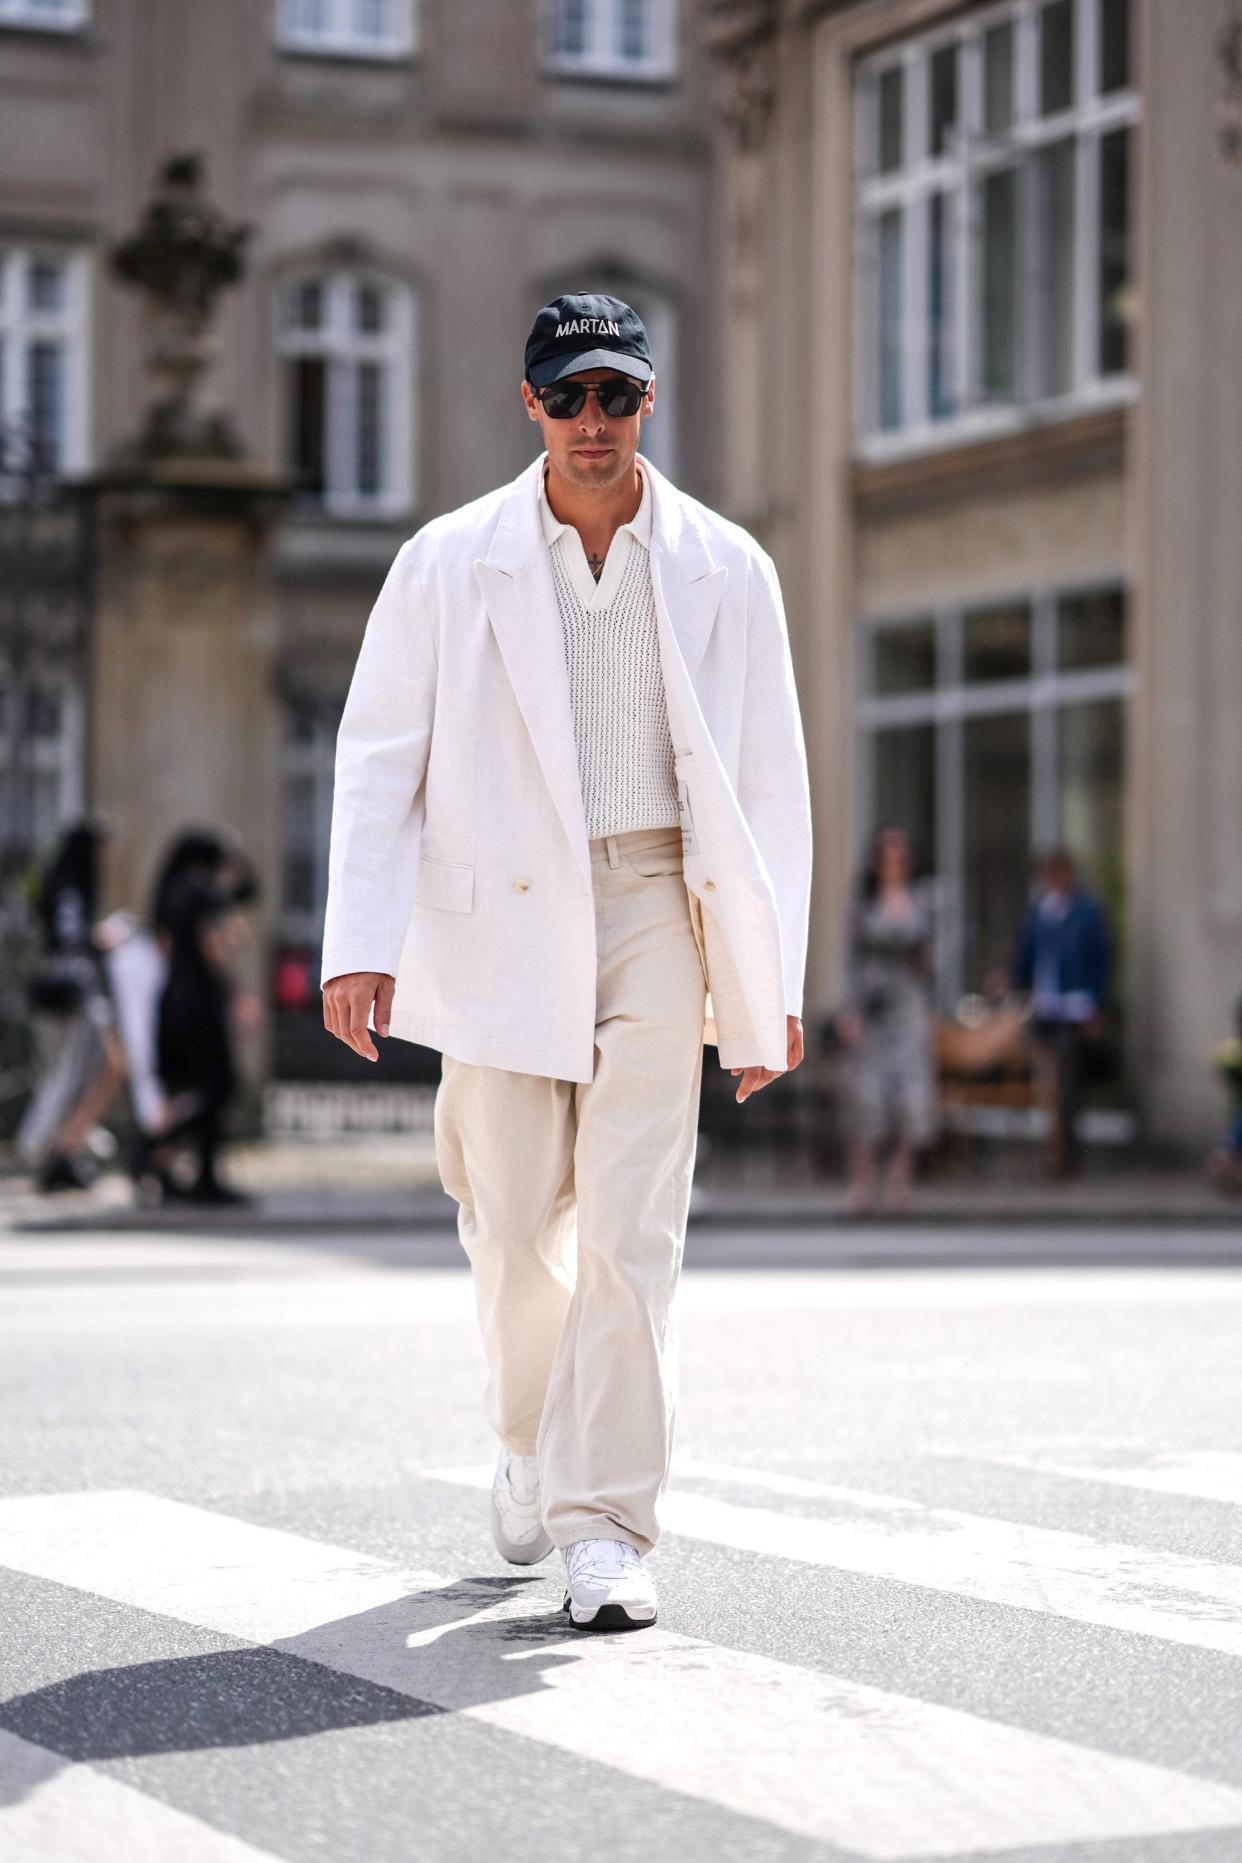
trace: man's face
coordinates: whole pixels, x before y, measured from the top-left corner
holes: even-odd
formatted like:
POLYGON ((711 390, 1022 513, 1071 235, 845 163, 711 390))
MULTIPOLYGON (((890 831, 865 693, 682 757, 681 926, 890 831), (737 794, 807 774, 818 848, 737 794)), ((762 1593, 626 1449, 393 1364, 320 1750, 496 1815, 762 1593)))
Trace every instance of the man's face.
POLYGON ((1042 871, 1042 883, 1045 890, 1056 894, 1068 896, 1073 890, 1075 879, 1075 872, 1072 863, 1062 857, 1053 856, 1044 863, 1042 871))
MULTIPOLYGON (((654 410, 654 375, 648 384, 638 411, 630 416, 610 417, 601 410, 597 395, 588 394, 578 414, 566 419, 549 418, 527 381, 523 381, 522 390, 530 418, 538 422, 551 465, 569 484, 579 487, 608 487, 622 482, 633 469, 643 420, 654 410)), ((560 380, 593 384, 627 378, 622 371, 611 369, 585 369, 560 380)))

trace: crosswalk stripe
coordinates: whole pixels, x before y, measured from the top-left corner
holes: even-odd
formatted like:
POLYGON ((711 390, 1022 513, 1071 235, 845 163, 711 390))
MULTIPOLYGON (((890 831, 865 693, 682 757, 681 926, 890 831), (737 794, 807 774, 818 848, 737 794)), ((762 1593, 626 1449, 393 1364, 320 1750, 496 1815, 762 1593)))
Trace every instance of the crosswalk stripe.
MULTIPOLYGON (((668 1532, 740 1550, 864 1575, 1234 1655, 1242 1655, 1242 1568, 1054 1529, 971 1514, 898 1497, 715 1464, 698 1465, 712 1469, 714 1479, 834 1502, 848 1510, 831 1519, 793 1515, 674 1489, 667 1491, 661 1507, 662 1523, 668 1532)), ((429 1477, 475 1488, 490 1486, 493 1471, 480 1467, 423 1471, 429 1477)))
POLYGON ((531 1596, 528 1574, 512 1577, 513 1595, 499 1596, 496 1580, 448 1580, 401 1571, 366 1556, 139 1492, 26 1496, 0 1501, 0 1565, 277 1648, 684 1795, 886 1863, 986 1850, 1242 1827, 1242 1791, 779 1661, 653 1628, 630 1637, 584 1639, 569 1632, 548 1593, 531 1596))
POLYGON ((1205 1450, 1184 1454, 1159 1456, 1134 1465, 1096 1466, 1062 1462, 1054 1459, 1000 1456, 988 1456, 990 1463, 1105 1484, 1242 1506, 1242 1452, 1205 1450))
POLYGON ((258 1863, 273 1863, 272 1855, 88 1766, 70 1764, 58 1755, 0 1729, 0 1863, 138 1863, 258 1863))

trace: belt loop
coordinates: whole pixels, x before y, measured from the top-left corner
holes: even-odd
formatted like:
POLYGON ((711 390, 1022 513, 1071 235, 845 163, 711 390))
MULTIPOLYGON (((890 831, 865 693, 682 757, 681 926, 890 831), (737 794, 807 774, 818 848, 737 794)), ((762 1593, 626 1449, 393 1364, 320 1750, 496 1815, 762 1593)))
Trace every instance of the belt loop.
POLYGON ((609 868, 618 869, 621 863, 620 856, 617 846, 617 837, 613 834, 609 834, 606 838, 609 868))

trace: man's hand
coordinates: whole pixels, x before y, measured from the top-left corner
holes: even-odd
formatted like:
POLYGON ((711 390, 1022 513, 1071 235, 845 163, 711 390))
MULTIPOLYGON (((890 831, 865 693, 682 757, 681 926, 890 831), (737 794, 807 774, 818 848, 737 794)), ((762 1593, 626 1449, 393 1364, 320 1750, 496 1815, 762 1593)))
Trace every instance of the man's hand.
POLYGON ((324 1026, 334 1035, 370 1061, 378 1061, 378 1054, 368 1027, 368 1015, 374 1003, 376 1032, 382 1037, 387 1037, 396 979, 385 973, 361 972, 345 974, 329 980, 323 990, 324 1026))
POLYGON ((804 1041, 802 1020, 795 1016, 787 1016, 787 1065, 785 1070, 774 1070, 759 1066, 731 1069, 733 1076, 742 1076, 735 1100, 740 1104, 752 1093, 765 1086, 785 1072, 791 1071, 802 1062, 804 1055, 804 1041))

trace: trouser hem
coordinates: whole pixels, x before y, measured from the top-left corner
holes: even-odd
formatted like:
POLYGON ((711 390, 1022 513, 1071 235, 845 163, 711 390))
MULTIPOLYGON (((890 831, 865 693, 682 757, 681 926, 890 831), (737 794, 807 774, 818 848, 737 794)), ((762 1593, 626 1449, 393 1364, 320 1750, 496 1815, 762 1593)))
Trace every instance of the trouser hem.
POLYGON ((620 1540, 633 1546, 640 1556, 650 1551, 654 1542, 646 1540, 632 1531, 621 1527, 604 1515, 582 1515, 567 1525, 558 1523, 556 1530, 551 1535, 557 1548, 562 1551, 576 1541, 595 1538, 620 1540))
POLYGON ((512 1454, 528 1458, 536 1456, 536 1438, 527 1439, 510 1436, 498 1432, 500 1443, 512 1454))

